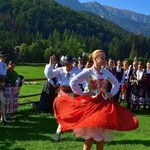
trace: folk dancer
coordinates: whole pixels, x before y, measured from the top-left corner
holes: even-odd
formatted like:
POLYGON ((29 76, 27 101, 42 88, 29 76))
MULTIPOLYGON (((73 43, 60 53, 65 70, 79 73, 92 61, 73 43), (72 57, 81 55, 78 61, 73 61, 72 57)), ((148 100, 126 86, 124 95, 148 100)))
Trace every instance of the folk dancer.
POLYGON ((71 88, 77 96, 72 97, 66 93, 62 93, 62 99, 56 99, 54 103, 54 108, 56 117, 58 121, 61 125, 63 131, 73 130, 73 132, 76 136, 84 137, 85 141, 83 148, 83 150, 90 150, 94 141, 96 141, 97 146, 97 150, 103 150, 104 144, 105 139, 109 141, 112 139, 112 130, 124 131, 128 131, 136 129, 139 125, 137 119, 130 111, 116 103, 113 100, 114 95, 118 92, 120 85, 116 78, 109 71, 104 68, 105 62, 105 54, 103 50, 95 50, 91 56, 93 60, 93 66, 90 68, 83 71, 71 79, 70 84, 71 88), (89 86, 89 91, 82 91, 78 84, 86 80, 89 86), (106 90, 105 84, 108 79, 112 84, 112 88, 109 94, 106 90))
MULTIPOLYGON (((54 69, 54 67, 56 63, 56 59, 55 55, 51 56, 50 57, 50 61, 49 61, 50 63, 46 65, 44 72, 46 77, 49 79, 51 79, 55 77, 56 77, 58 82, 60 86, 60 90, 57 97, 56 97, 54 101, 57 99, 61 100, 63 93, 66 93, 67 95, 74 96, 74 94, 71 89, 69 85, 69 83, 71 79, 72 78, 76 76, 76 75, 82 71, 82 70, 77 67, 73 66, 74 58, 69 55, 64 56, 63 61, 62 59, 62 63, 65 65, 62 67, 61 67, 54 69)), ((54 140, 57 142, 60 141, 61 129, 61 125, 59 124, 55 134, 54 136, 54 140)), ((66 108, 67 110, 67 105, 66 108)))

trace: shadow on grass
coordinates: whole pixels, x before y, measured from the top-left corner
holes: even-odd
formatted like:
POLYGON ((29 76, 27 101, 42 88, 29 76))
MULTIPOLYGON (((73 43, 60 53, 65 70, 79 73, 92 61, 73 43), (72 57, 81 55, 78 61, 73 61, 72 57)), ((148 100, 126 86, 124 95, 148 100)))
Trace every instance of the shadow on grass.
POLYGON ((133 112, 135 114, 141 116, 149 116, 150 114, 150 108, 146 108, 148 109, 140 109, 139 111, 133 112))
POLYGON ((125 144, 123 145, 131 144, 132 145, 137 144, 141 144, 148 147, 150 146, 150 141, 148 140, 123 140, 119 141, 113 141, 109 143, 108 141, 107 145, 113 145, 122 144, 120 145, 125 144))
MULTIPOLYGON (((141 115, 144 116, 142 115, 147 116, 150 114, 150 106, 148 105, 146 105, 145 109, 143 105, 142 107, 140 104, 140 109, 139 110, 135 110, 133 111, 131 107, 130 110, 130 111, 136 115, 141 115)), ((126 108, 127 108, 127 103, 126 102, 122 103, 124 102, 120 103, 120 105, 126 108)))
MULTIPOLYGON (((52 140, 54 139, 50 138, 50 134, 54 134, 56 130, 57 126, 57 124, 56 120, 53 115, 49 114, 43 114, 38 112, 33 109, 32 110, 20 111, 16 113, 9 123, 8 123, 4 125, 1 122, 0 127, 0 149, 5 150, 9 150, 10 148, 11 147, 16 144, 16 141, 47 141, 45 140, 54 141, 52 140)), ((18 148, 14 150, 24 150, 24 148, 18 148)))

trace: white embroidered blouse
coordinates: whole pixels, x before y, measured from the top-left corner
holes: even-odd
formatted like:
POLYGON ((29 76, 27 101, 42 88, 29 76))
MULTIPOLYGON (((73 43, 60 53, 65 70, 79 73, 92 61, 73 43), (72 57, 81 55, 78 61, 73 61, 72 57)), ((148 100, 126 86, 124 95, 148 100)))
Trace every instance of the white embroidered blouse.
POLYGON ((99 75, 98 72, 93 68, 95 67, 91 67, 91 68, 84 70, 76 76, 71 79, 70 84, 71 87, 73 91, 79 95, 83 96, 84 94, 84 93, 80 88, 79 83, 81 83, 85 81, 86 83, 87 81, 88 89, 88 90, 94 92, 96 96, 98 94, 102 91, 102 89, 106 88, 106 84, 108 81, 112 84, 112 88, 110 93, 113 95, 114 95, 118 92, 120 85, 118 81, 113 74, 109 71, 105 69, 101 69, 99 75))

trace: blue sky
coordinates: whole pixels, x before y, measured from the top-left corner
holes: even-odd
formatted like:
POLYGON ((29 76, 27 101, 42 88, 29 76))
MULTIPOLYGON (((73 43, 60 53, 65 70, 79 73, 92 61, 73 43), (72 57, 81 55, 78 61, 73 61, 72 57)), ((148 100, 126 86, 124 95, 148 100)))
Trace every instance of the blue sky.
POLYGON ((117 8, 129 10, 143 14, 148 15, 150 15, 150 0, 78 0, 82 3, 83 2, 91 2, 96 1, 101 4, 104 5, 111 6, 117 8))

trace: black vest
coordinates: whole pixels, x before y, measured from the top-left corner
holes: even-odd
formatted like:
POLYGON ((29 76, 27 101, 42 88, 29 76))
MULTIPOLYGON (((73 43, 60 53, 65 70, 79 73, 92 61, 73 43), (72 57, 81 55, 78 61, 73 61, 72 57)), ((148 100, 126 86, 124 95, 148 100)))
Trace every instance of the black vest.
POLYGON ((123 72, 124 70, 125 69, 121 68, 121 72, 117 72, 117 67, 115 67, 115 73, 114 74, 115 76, 118 80, 118 82, 121 82, 123 76, 123 72))

